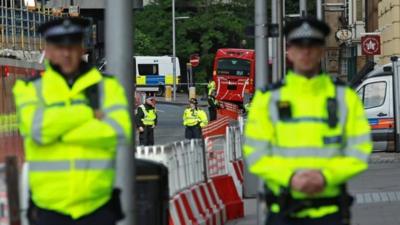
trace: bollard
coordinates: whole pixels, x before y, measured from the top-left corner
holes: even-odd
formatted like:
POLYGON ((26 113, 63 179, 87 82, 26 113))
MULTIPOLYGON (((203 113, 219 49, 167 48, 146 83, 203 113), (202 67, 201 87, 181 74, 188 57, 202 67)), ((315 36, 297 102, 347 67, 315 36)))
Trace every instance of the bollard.
POLYGON ((166 86, 165 91, 165 100, 168 101, 172 101, 172 87, 170 86, 166 86))
POLYGON ((196 88, 194 87, 190 87, 189 90, 189 99, 192 98, 196 98, 196 88))

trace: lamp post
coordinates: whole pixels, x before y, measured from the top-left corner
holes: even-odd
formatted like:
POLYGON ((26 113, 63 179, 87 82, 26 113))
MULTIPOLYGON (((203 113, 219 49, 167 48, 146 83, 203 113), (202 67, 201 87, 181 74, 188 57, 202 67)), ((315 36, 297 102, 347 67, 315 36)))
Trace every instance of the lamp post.
POLYGON ((179 17, 175 17, 175 0, 172 0, 172 31, 173 53, 172 62, 173 60, 173 100, 176 101, 176 78, 176 20, 190 19, 189 18, 191 17, 185 16, 179 17))

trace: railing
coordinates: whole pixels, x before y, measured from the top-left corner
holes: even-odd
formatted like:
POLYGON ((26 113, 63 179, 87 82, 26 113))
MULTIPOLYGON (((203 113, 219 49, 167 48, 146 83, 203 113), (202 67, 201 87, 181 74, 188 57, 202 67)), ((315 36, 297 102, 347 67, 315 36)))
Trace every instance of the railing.
POLYGON ((242 158, 241 149, 242 141, 239 123, 233 123, 226 128, 226 134, 209 137, 205 139, 203 145, 203 140, 196 139, 180 141, 165 145, 157 146, 143 146, 137 147, 136 156, 138 158, 152 160, 163 164, 167 166, 169 171, 169 182, 170 196, 173 196, 181 191, 199 183, 207 181, 211 177, 229 174, 228 168, 229 163, 242 158))
POLYGON ((238 122, 236 121, 235 121, 230 123, 232 124, 228 126, 227 125, 226 130, 227 150, 226 150, 229 161, 234 161, 242 158, 242 134, 241 129, 238 122))
POLYGON ((169 181, 170 197, 182 190, 199 183, 204 182, 206 178, 204 166, 204 153, 202 140, 197 140, 193 139, 191 140, 187 140, 175 142, 174 143, 162 146, 147 146, 145 147, 141 146, 137 148, 136 157, 155 161, 159 162, 167 166, 169 170, 169 181))
POLYGON ((228 157, 226 157, 226 148, 227 144, 226 139, 224 135, 217 135, 219 136, 214 136, 206 138, 205 141, 206 145, 207 161, 207 176, 210 177, 221 175, 224 175, 228 173, 227 165, 229 161, 228 162, 228 157))
POLYGON ((31 51, 36 50, 41 50, 43 43, 37 32, 37 29, 39 25, 56 17, 47 13, 41 12, 30 12, 27 8, 23 6, 23 1, 21 0, 19 4, 15 5, 16 1, 12 1, 0 0, 0 19, 1 25, 0 29, 1 33, 1 45, 0 45, 2 49, 25 50, 31 51))

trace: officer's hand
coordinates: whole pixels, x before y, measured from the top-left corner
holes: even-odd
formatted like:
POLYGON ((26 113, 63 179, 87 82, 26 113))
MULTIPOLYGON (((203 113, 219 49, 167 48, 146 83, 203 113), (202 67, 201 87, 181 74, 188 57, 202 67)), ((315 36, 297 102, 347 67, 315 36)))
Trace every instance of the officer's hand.
POLYGON ((323 176, 320 171, 316 170, 305 170, 307 171, 303 171, 303 176, 306 177, 307 181, 306 184, 303 188, 303 192, 310 195, 314 195, 319 193, 323 191, 325 186, 325 180, 323 176))
POLYGON ((95 117, 96 119, 100 120, 104 118, 104 113, 100 110, 96 110, 94 111, 95 117))
POLYGON ((297 191, 299 191, 309 195, 314 195, 319 193, 323 191, 325 187, 325 180, 323 176, 320 171, 316 170, 304 170, 306 171, 302 171, 298 172, 293 176, 291 184, 293 189, 297 191))
POLYGON ((144 132, 144 128, 143 127, 139 127, 139 132, 144 132))
POLYGON ((292 189, 296 191, 303 192, 304 186, 305 188, 307 181, 308 183, 308 179, 307 177, 303 175, 303 171, 299 171, 294 174, 290 182, 290 185, 292 189))

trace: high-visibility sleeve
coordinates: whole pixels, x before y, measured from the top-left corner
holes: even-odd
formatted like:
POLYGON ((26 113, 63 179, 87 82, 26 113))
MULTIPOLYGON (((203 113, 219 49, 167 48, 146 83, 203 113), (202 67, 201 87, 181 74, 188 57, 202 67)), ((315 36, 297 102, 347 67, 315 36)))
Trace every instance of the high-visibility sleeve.
POLYGON ((32 82, 17 81, 13 89, 19 119, 21 135, 32 138, 38 145, 46 145, 58 140, 62 135, 77 126, 93 118, 93 112, 91 108, 83 104, 67 106, 49 105, 44 105, 39 100, 35 89, 32 82))
POLYGON ((114 147, 118 144, 129 143, 131 140, 131 121, 128 110, 126 96, 124 91, 120 84, 116 80, 112 78, 112 80, 108 80, 109 84, 107 86, 105 95, 107 99, 107 103, 104 109, 102 109, 105 116, 101 120, 94 118, 81 125, 67 133, 62 138, 63 142, 73 143, 90 146, 107 148, 114 147))
POLYGON ((189 125, 187 123, 187 119, 188 115, 187 117, 188 111, 190 109, 186 108, 188 109, 185 109, 183 114, 182 117, 183 125, 185 126, 189 125))
POLYGON ((249 112, 245 129, 245 143, 243 148, 243 152, 250 172, 262 178, 266 181, 270 181, 277 184, 287 187, 294 171, 294 170, 291 166, 287 164, 284 158, 277 156, 272 156, 271 149, 274 133, 274 128, 269 116, 268 107, 268 103, 270 100, 271 94, 258 91, 255 95, 249 110, 249 112))
POLYGON ((144 127, 143 121, 142 120, 145 116, 143 109, 140 107, 137 108, 137 114, 136 112, 135 118, 136 126, 139 127, 144 127))
POLYGON ((345 97, 348 113, 347 122, 345 126, 345 147, 343 151, 343 156, 331 158, 322 172, 327 182, 327 185, 338 185, 343 183, 368 168, 368 158, 372 150, 372 144, 370 134, 370 127, 365 115, 365 112, 362 104, 359 98, 355 92, 349 88, 347 88, 345 97))
POLYGON ((198 115, 200 122, 200 127, 203 128, 207 126, 208 125, 208 121, 207 114, 202 110, 198 110, 198 115))

